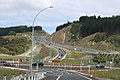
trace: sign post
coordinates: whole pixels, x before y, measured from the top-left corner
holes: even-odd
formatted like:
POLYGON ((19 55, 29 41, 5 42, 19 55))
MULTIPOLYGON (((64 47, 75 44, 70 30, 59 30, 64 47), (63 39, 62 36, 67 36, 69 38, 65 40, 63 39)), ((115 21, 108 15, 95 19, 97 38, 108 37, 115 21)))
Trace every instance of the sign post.
POLYGON ((38 71, 38 65, 40 62, 40 58, 38 56, 35 61, 37 65, 36 66, 36 71, 38 71))
POLYGON ((89 60, 88 63, 88 72, 90 73, 91 64, 91 60, 89 60))
POLYGON ((82 69, 82 59, 80 59, 80 72, 82 69))

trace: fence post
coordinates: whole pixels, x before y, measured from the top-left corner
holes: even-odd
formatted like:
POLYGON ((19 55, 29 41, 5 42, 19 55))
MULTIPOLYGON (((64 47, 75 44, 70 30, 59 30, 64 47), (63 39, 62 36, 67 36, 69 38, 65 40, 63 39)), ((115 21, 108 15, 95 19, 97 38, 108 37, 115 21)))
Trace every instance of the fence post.
POLYGON ((36 72, 36 80, 38 80, 38 74, 36 72))
POLYGON ((34 79, 32 80, 36 80, 36 74, 34 74, 34 79))
POLYGON ((18 79, 19 80, 21 79, 19 74, 18 79))
POLYGON ((15 76, 16 75, 12 74, 12 80, 14 80, 15 76))
POLYGON ((26 74, 24 74, 24 80, 26 80, 26 74))
POLYGON ((6 75, 4 75, 3 80, 6 80, 6 75))
POLYGON ((42 73, 42 79, 44 77, 44 73, 42 73))
POLYGON ((38 79, 40 79, 40 77, 41 77, 39 73, 38 74, 38 79))
POLYGON ((24 78, 22 74, 19 75, 19 80, 23 79, 24 78))
POLYGON ((28 75, 28 80, 30 80, 30 75, 28 75))
POLYGON ((31 77, 31 80, 33 80, 33 74, 31 77))

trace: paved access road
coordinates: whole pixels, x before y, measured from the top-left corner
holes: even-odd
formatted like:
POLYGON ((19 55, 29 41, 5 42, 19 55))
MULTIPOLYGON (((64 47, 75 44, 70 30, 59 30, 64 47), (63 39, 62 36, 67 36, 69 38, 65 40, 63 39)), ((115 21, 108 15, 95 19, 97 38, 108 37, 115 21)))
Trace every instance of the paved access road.
POLYGON ((79 73, 72 72, 61 69, 57 68, 39 68, 39 71, 42 72, 46 72, 45 76, 47 76, 41 80, 97 80, 97 79, 89 77, 87 77, 79 73))

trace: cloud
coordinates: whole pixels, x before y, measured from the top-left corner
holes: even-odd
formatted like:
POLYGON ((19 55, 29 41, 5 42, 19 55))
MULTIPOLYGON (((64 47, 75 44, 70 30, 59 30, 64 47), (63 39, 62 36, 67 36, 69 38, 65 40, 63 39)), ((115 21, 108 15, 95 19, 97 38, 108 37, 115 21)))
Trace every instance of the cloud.
POLYGON ((39 11, 51 5, 55 6, 54 7, 52 10, 47 10, 43 12, 38 16, 36 20, 35 25, 41 25, 45 28, 44 29, 51 33, 52 32, 54 32, 55 28, 55 27, 68 21, 72 21, 77 20, 80 16, 89 15, 96 15, 107 16, 118 15, 120 12, 120 0, 73 0, 75 1, 71 0, 0 0, 0 26, 20 25, 22 24, 25 25, 25 24, 30 26, 32 23, 33 19, 37 13, 39 11))
POLYGON ((37 10, 39 10, 50 5, 51 5, 53 4, 49 1, 51 0, 44 1, 46 0, 0 0, 0 9, 1 13, 0 14, 4 15, 2 14, 7 15, 12 14, 17 15, 21 15, 18 13, 22 13, 31 12, 37 10))
POLYGON ((25 10, 30 11, 28 10, 33 10, 40 9, 41 7, 41 9, 50 5, 51 4, 49 0, 45 1, 46 0, 15 0, 14 3, 14 7, 16 7, 18 9, 25 10), (19 4, 21 5, 18 5, 19 4))
POLYGON ((16 25, 21 24, 23 24, 28 23, 26 24, 31 25, 33 19, 36 14, 36 12, 37 12, 42 9, 51 5, 52 5, 51 1, 49 0, 0 0, 0 9, 1 13, 0 11, 0 16, 2 16, 2 18, 0 18, 1 23, 0 26, 9 25, 7 26, 12 25, 14 25, 16 22, 16 25))

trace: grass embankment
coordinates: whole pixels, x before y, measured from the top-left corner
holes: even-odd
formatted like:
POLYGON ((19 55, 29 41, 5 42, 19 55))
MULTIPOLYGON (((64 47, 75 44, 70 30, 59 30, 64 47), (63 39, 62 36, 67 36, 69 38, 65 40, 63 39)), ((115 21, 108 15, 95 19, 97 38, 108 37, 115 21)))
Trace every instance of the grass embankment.
POLYGON ((115 80, 120 80, 120 69, 118 70, 108 70, 104 71, 104 70, 99 71, 101 70, 95 70, 90 72, 96 77, 101 78, 103 78, 115 80))
POLYGON ((22 59, 26 59, 24 58, 29 59, 29 57, 21 56, 0 56, 0 60, 11 60, 15 59, 13 60, 22 59))
POLYGON ((71 65, 76 65, 80 64, 80 60, 82 60, 83 63, 86 64, 86 59, 82 59, 82 57, 86 56, 87 54, 75 51, 71 50, 64 49, 67 53, 67 54, 66 58, 61 61, 61 64, 67 63, 65 64, 69 65, 73 64, 71 65))
POLYGON ((16 55, 24 53, 28 48, 29 50, 29 47, 31 43, 31 42, 27 37, 21 36, 2 36, 4 37, 0 37, 0 54, 5 54, 12 55, 16 55))
MULTIPOLYGON (((50 47, 49 46, 41 45, 42 46, 38 46, 34 52, 34 59, 39 58, 40 58, 41 61, 45 61, 47 64, 50 59, 49 56, 50 58, 50 47)), ((18 55, 14 56, 8 55, 10 56, 0 56, 0 60, 15 60, 15 61, 19 59, 20 60, 22 60, 27 59, 29 62, 29 58, 31 57, 21 56, 16 56, 18 55)), ((55 57, 57 54, 56 50, 52 48, 51 49, 52 53, 52 57, 55 57)))
POLYGON ((48 62, 50 59, 50 51, 52 51, 52 57, 55 57, 57 54, 56 50, 53 48, 49 49, 51 48, 49 46, 41 45, 42 47, 40 51, 35 57, 36 59, 38 57, 46 63, 48 63, 48 62))
POLYGON ((16 70, 6 69, 0 68, 0 76, 2 76, 7 75, 5 76, 14 75, 12 74, 17 75, 18 75, 24 72, 16 70))
POLYGON ((16 76, 21 74, 25 72, 17 70, 8 69, 0 68, 0 80, 3 80, 4 74, 6 76, 7 80, 9 80, 13 77, 11 76, 14 75, 16 76))

